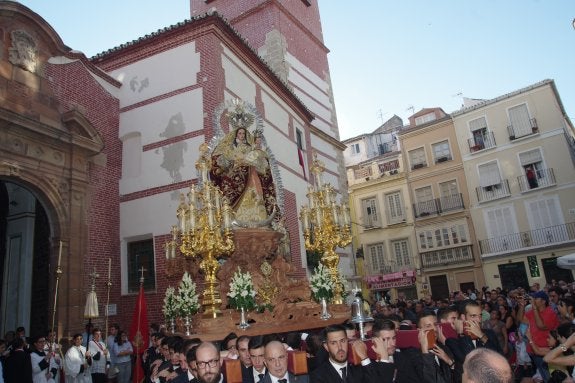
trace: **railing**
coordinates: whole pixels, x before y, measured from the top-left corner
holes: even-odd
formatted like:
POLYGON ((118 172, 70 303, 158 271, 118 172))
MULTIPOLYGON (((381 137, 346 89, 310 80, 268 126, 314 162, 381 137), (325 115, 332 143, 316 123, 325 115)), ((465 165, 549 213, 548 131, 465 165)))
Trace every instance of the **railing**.
POLYGON ((437 215, 439 212, 438 203, 437 205, 436 199, 431 199, 433 200, 418 202, 413 204, 414 214, 416 219, 418 218, 425 217, 433 215, 437 215))
POLYGON ((459 210, 464 208, 463 198, 461 193, 457 194, 445 197, 441 197, 438 199, 440 210, 440 212, 446 212, 455 210, 459 210))
POLYGON ((451 248, 429 252, 421 253, 421 259, 423 267, 427 267, 446 266, 452 264, 456 264, 470 262, 474 262, 471 246, 462 246, 464 247, 451 248))
POLYGON ((417 219, 448 212, 456 210, 460 210, 464 208, 463 198, 461 193, 422 202, 414 203, 413 206, 415 218, 417 219))
POLYGON ((497 237, 481 240, 479 242, 480 251, 482 255, 487 254, 505 252, 536 246, 548 245, 558 243, 575 240, 575 222, 559 225, 497 237))
POLYGON ((530 123, 531 131, 520 131, 516 129, 511 125, 507 126, 507 128, 510 140, 514 140, 523 137, 535 134, 539 132, 539 129, 535 118, 531 118, 533 119, 530 119, 530 123))
POLYGON ((368 177, 372 175, 372 168, 370 167, 361 167, 363 168, 355 169, 354 171, 354 175, 355 179, 359 179, 368 177))
POLYGON ((446 162, 452 160, 452 156, 451 155, 447 155, 445 156, 437 157, 435 160, 436 165, 438 163, 446 162))
POLYGON ((402 208, 401 212, 397 213, 397 211, 395 216, 392 216, 392 215, 389 209, 386 209, 386 216, 388 224, 393 225, 391 224, 396 224, 406 222, 406 214, 405 209, 402 208))
POLYGON ((542 188, 555 185, 556 181, 553 169, 549 168, 550 169, 545 169, 537 170, 533 171, 534 175, 534 178, 529 178, 525 175, 519 176, 518 181, 521 193, 523 192, 535 189, 542 188))
POLYGON ((468 144, 470 153, 473 153, 482 150, 491 148, 496 146, 495 138, 493 132, 489 131, 485 135, 471 138, 468 139, 468 144))
POLYGON ((477 187, 476 190, 477 197, 479 202, 484 202, 506 197, 510 195, 509 183, 507 179, 503 179, 499 184, 491 185, 483 187, 477 187))

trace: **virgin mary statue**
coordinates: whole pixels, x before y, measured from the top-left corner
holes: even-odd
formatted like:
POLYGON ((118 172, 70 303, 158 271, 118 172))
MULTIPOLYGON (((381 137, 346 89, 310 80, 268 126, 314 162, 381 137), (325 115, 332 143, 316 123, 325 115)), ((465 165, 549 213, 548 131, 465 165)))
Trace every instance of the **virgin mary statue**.
POLYGON ((235 214, 236 224, 247 227, 253 227, 269 225, 280 218, 280 213, 277 202, 276 189, 272 175, 269 155, 262 147, 265 142, 261 128, 251 132, 247 129, 254 123, 255 117, 244 109, 243 103, 236 101, 234 109, 226 114, 228 121, 232 128, 217 144, 212 153, 212 164, 210 172, 210 178, 220 189, 229 202, 235 214))

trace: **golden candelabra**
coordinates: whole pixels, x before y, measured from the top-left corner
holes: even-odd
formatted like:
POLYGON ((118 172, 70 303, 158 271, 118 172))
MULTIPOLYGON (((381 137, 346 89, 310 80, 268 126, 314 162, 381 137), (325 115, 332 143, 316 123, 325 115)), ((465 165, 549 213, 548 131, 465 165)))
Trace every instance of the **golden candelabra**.
POLYGON ((220 297, 219 286, 216 276, 220 266, 217 258, 229 255, 234 251, 233 233, 231 227, 232 211, 227 199, 223 198, 222 193, 217 186, 210 181, 208 175, 210 160, 207 154, 207 148, 204 143, 200 149, 201 154, 195 166, 201 174, 202 183, 200 187, 192 186, 186 196, 182 193, 180 197, 180 202, 177 212, 179 227, 172 226, 172 240, 166 243, 166 258, 175 259, 178 246, 183 255, 189 257, 201 256, 200 269, 204 273, 205 282, 202 304, 205 316, 214 318, 221 315, 220 306, 222 302, 220 297))
POLYGON ((315 187, 309 186, 307 196, 310 204, 302 207, 300 214, 304 235, 306 249, 323 253, 321 260, 322 264, 327 267, 335 286, 333 302, 337 304, 343 303, 343 284, 338 270, 339 256, 335 251, 335 247, 345 247, 351 243, 350 217, 348 204, 344 203, 338 204, 336 200, 336 193, 331 184, 322 184, 322 174, 325 169, 324 164, 316 158, 318 153, 314 153, 314 159, 310 170, 315 176, 315 187))

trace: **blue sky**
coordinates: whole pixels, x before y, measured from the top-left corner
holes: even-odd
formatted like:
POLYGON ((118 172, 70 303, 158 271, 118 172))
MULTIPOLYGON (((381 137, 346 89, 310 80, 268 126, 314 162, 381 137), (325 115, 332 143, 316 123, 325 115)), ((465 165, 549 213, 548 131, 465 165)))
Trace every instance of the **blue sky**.
MULTIPOLYGON (((448 113, 460 108, 462 97, 477 98, 493 98, 548 78, 555 80, 567 113, 574 120, 575 114, 575 31, 571 23, 575 15, 575 0, 482 0, 478 1, 428 0, 365 0, 361 2, 338 0, 319 0, 325 45, 330 49, 329 57, 330 68, 341 138, 345 139, 375 129, 384 121, 396 114, 406 121, 409 115, 425 107, 441 107, 448 113)), ((88 57, 190 17, 189 0, 140 1, 133 0, 66 1, 62 0, 20 0, 47 20, 61 37, 66 45, 84 52, 88 57)))

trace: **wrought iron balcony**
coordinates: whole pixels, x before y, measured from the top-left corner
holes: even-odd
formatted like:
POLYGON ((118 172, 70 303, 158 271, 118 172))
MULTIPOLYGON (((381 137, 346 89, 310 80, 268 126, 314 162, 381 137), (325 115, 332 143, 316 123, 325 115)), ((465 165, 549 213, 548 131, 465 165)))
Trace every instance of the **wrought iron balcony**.
POLYGON ((441 213, 457 210, 460 210, 464 208, 464 204, 462 194, 458 193, 450 196, 444 197, 439 197, 438 201, 441 213))
POLYGON ((521 192, 525 192, 531 190, 556 185, 556 180, 554 174, 553 168, 537 170, 534 171, 535 178, 530 179, 525 175, 523 175, 518 177, 518 181, 521 192))
POLYGON ((535 118, 531 118, 533 119, 530 119, 530 124, 531 130, 529 131, 522 131, 516 128, 512 125, 507 126, 509 137, 510 140, 514 140, 523 137, 539 133, 539 129, 535 118))
POLYGON ((414 213, 416 219, 418 218, 427 217, 432 215, 436 215, 439 213, 439 209, 436 198, 431 200, 413 203, 413 207, 414 213))
POLYGON ((496 143, 495 138, 493 132, 486 132, 484 135, 471 138, 468 139, 468 144, 470 153, 474 153, 478 151, 495 147, 496 143))
POLYGON ((428 201, 414 203, 413 206, 415 217, 417 219, 458 210, 464 209, 464 204, 462 194, 458 193, 450 196, 442 197, 428 201))
POLYGON ((509 183, 507 179, 503 179, 500 183, 492 185, 481 187, 481 186, 476 188, 476 192, 479 203, 494 200, 506 197, 510 195, 509 183))
POLYGON ((429 252, 421 253, 421 260, 424 268, 435 267, 440 266, 444 267, 448 265, 470 262, 474 262, 471 246, 464 246, 462 247, 451 248, 429 252))
POLYGON ((512 251, 531 247, 556 244, 575 240, 575 222, 554 226, 502 236, 481 240, 479 242, 480 251, 482 255, 489 254, 512 251))
POLYGON ((396 215, 392 215, 391 211, 388 209, 386 209, 386 213, 387 223, 390 225, 407 222, 406 221, 406 212, 404 208, 402 206, 401 211, 397 212, 398 211, 394 212, 395 214, 396 215))

